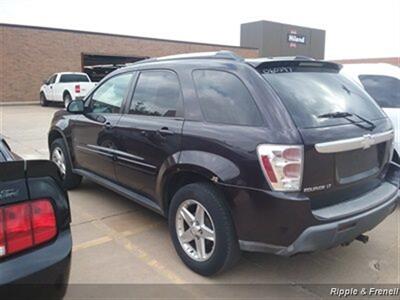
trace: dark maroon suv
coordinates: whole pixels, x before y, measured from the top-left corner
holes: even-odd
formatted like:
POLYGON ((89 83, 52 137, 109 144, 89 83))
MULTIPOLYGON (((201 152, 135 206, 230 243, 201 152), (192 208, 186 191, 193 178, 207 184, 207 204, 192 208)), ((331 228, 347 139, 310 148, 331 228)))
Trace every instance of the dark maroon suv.
POLYGON ((304 58, 259 59, 245 60, 229 52, 184 55, 146 60, 120 69, 110 74, 82 101, 73 101, 66 110, 56 112, 51 125, 48 141, 52 159, 60 168, 66 188, 76 188, 84 176, 153 210, 168 218, 171 235, 178 255, 189 268, 203 275, 212 275, 233 265, 239 256, 240 250, 267 252, 286 256, 347 244, 355 239, 366 241, 365 232, 372 229, 395 209, 398 195, 398 168, 390 162, 393 150, 393 128, 387 117, 364 91, 338 73, 341 65, 304 58))

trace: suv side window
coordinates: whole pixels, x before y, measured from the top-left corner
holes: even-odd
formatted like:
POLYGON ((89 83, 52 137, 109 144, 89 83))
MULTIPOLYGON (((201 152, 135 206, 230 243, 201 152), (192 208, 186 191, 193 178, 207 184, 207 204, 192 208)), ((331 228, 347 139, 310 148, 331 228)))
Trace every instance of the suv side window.
POLYGON ((166 70, 150 70, 148 71, 142 71, 139 76, 134 93, 129 113, 132 114, 165 117, 176 117, 182 104, 182 95, 178 77, 174 72, 166 70))
POLYGON ((193 77, 203 116, 207 122, 216 123, 220 123, 236 125, 257 126, 262 124, 261 115, 250 93, 241 80, 233 74, 224 71, 210 70, 194 70, 193 77))
POLYGON ((126 73, 118 75, 111 78, 102 84, 93 94, 90 101, 89 105, 92 112, 97 113, 119 113, 121 107, 124 99, 128 91, 130 82, 132 77, 132 73, 126 73))

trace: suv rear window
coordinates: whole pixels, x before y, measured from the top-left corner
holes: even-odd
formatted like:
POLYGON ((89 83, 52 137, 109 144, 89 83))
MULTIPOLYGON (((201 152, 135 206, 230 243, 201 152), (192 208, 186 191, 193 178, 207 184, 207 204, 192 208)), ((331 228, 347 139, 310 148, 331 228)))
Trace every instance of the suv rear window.
POLYGON ((360 75, 359 78, 365 89, 377 102, 381 107, 388 108, 400 108, 400 80, 394 77, 389 76, 373 75, 360 75))
MULTIPOLYGON (((320 115, 337 112, 346 112, 359 115, 366 119, 373 120, 385 118, 378 106, 369 95, 355 84, 342 75, 338 73, 338 69, 331 69, 322 67, 318 67, 318 63, 310 63, 292 62, 286 66, 274 67, 265 67, 259 70, 268 83, 272 86, 288 110, 297 126, 301 128, 310 128, 346 124, 350 122, 344 118, 319 118, 320 115)), ((358 122, 358 119, 353 119, 358 122)))
POLYGON ((75 82, 89 82, 89 80, 87 76, 82 74, 65 74, 61 75, 59 83, 60 82, 64 83, 75 82))
POLYGON ((202 112, 206 121, 214 123, 220 123, 238 125, 256 126, 261 125, 262 121, 259 111, 251 95, 241 80, 233 74, 224 71, 210 70, 194 70, 193 76, 202 112))

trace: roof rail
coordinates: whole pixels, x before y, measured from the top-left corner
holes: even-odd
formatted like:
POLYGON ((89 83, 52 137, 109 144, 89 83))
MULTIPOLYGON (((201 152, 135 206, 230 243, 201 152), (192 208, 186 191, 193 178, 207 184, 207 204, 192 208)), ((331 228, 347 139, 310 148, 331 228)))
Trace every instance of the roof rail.
POLYGON ((128 65, 151 62, 162 61, 174 60, 195 59, 221 59, 232 60, 242 62, 245 60, 240 56, 236 55, 234 52, 225 50, 219 50, 221 51, 209 52, 187 53, 167 56, 151 58, 139 61, 128 65))

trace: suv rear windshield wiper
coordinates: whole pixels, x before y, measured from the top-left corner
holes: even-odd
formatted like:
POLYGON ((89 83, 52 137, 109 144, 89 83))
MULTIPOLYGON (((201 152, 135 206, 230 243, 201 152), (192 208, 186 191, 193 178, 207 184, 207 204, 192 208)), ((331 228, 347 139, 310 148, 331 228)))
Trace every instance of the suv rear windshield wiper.
POLYGON ((344 112, 332 112, 334 113, 329 113, 323 114, 318 116, 318 118, 344 118, 349 121, 353 124, 361 128, 372 131, 376 126, 374 123, 359 115, 354 113, 344 112), (351 119, 351 117, 356 117, 361 120, 370 125, 368 126, 363 125, 359 123, 358 123, 351 119))

